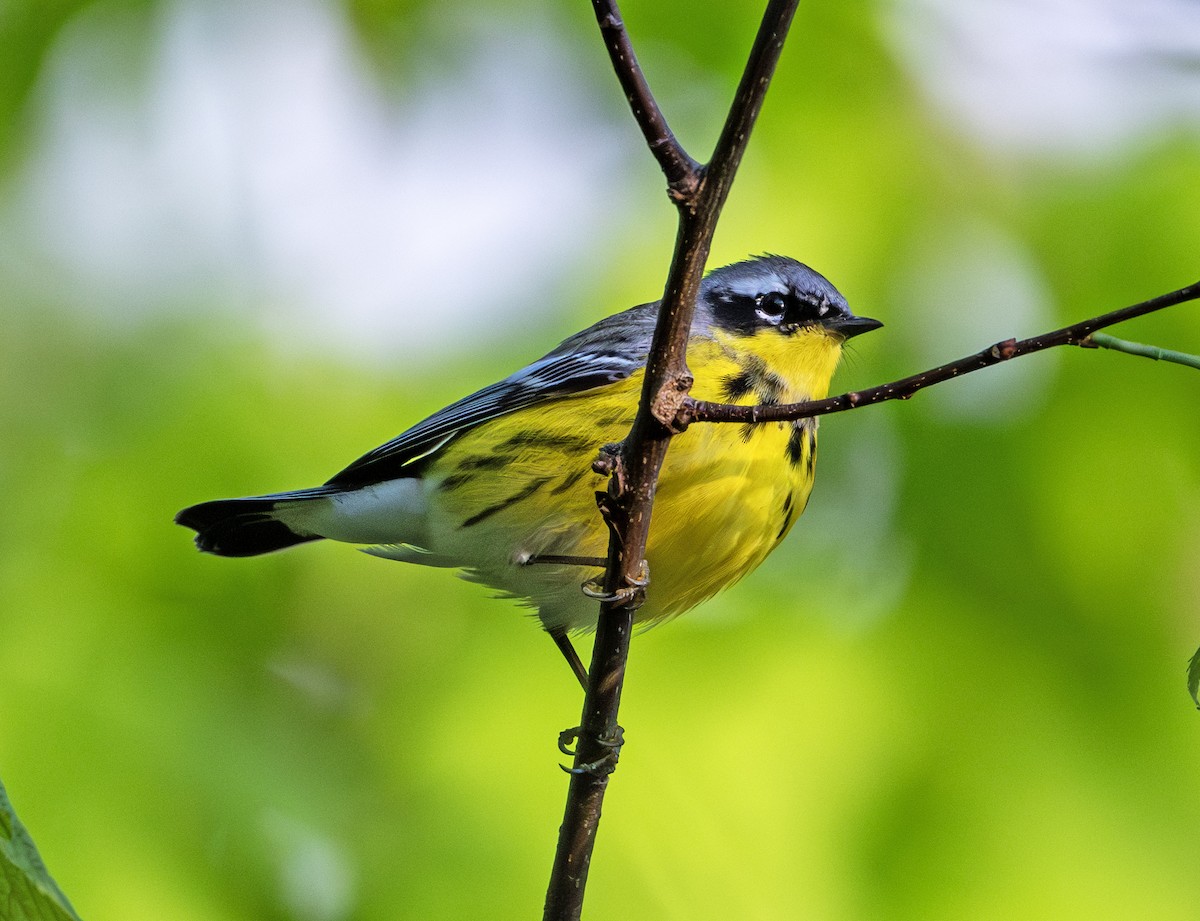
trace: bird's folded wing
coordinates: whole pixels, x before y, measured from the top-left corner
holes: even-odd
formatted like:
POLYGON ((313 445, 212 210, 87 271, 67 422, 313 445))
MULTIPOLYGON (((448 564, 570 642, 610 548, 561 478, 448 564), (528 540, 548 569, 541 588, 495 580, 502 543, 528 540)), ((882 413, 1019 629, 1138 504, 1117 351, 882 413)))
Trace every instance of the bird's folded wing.
POLYGON ((327 486, 346 488, 416 474, 416 468, 409 467, 464 431, 497 418, 543 402, 624 380, 644 366, 657 312, 657 304, 647 304, 606 319, 566 340, 555 350, 503 380, 482 389, 438 411, 386 443, 359 458, 328 481, 327 486))

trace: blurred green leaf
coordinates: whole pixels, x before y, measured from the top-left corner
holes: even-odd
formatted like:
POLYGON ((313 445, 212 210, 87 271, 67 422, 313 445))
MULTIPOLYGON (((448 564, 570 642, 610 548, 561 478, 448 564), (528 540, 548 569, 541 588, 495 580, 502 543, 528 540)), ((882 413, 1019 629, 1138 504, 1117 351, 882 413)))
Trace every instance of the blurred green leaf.
POLYGON ((50 876, 29 834, 17 817, 7 796, 4 786, 0 782, 0 901, 5 921, 79 921, 68 900, 50 876))
POLYGON ((1198 649, 1189 662, 1187 683, 1189 692, 1198 709, 1200 709, 1200 649, 1198 649))

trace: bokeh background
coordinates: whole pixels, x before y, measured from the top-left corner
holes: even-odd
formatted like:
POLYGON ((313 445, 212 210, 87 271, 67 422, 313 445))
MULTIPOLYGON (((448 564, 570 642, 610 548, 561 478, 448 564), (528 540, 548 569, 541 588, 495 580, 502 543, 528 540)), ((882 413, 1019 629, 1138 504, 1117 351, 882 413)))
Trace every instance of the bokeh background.
MULTIPOLYGON (((438 407, 536 357, 579 326, 660 292, 675 228, 661 179, 628 114, 585 2, 398 0, 13 0, 0 11, 0 774, 59 882, 86 920, 538 918, 565 793, 555 734, 578 720, 579 692, 550 644, 518 609, 454 578, 321 544, 251 561, 201 557, 171 515, 196 500, 310 485, 438 407)), ((764 568, 706 608, 635 640, 623 712, 628 741, 606 805, 585 914, 634 919, 1194 919, 1199 904, 1200 718, 1184 690, 1184 667, 1200 637, 1200 373, 1114 353, 1055 350, 887 405, 825 419, 818 485, 806 517, 764 568)), ((810 261, 887 329, 856 342, 838 383, 866 387, 1017 335, 1033 334, 1188 283, 1200 275, 1200 8, 1189 0, 882 0, 856 4, 804 2, 715 243, 714 265, 770 250, 810 261)), ((702 159, 711 147, 758 20, 760 4, 642 0, 624 11, 648 75, 681 139, 702 159)), ((1200 317, 1194 304, 1120 328, 1120 336, 1200 352, 1200 317)))

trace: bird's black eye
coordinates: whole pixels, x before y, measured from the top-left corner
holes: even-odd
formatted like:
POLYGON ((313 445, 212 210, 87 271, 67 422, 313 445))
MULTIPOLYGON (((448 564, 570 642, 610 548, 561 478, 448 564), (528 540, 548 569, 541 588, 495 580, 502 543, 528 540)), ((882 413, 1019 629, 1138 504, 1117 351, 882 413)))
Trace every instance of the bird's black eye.
POLYGON ((758 317, 771 324, 777 325, 782 321, 786 308, 786 301, 784 296, 776 291, 759 295, 755 299, 755 311, 758 317))

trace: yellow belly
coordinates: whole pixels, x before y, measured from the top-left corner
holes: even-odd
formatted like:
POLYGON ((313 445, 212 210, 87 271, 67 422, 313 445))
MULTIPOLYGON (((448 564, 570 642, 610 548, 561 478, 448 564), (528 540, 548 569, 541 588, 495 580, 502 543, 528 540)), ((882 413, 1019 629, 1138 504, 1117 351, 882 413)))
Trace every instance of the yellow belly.
MULTIPOLYGON (((604 557, 608 536, 595 505, 595 493, 607 484, 590 467, 602 445, 622 439, 629 431, 642 383, 641 373, 619 384, 554 401, 501 418, 463 434, 432 459, 423 473, 430 501, 428 551, 443 565, 462 566, 466 576, 534 606, 546 627, 589 628, 595 624, 599 605, 581 593, 580 584, 600 574, 596 568, 523 562, 541 555, 604 557)), ((648 624, 680 614, 730 585, 755 568, 784 537, 807 502, 812 487, 816 445, 815 419, 798 426, 788 423, 696 425, 672 440, 659 480, 646 556, 652 581, 637 621, 648 624)), ((709 342, 703 354, 688 353, 700 381, 694 391, 698 399, 728 399, 728 381, 740 368, 720 343, 709 342)), ((827 382, 802 381, 780 395, 788 401, 824 395, 827 382)), ((759 397, 748 392, 735 401, 753 404, 759 397)))

